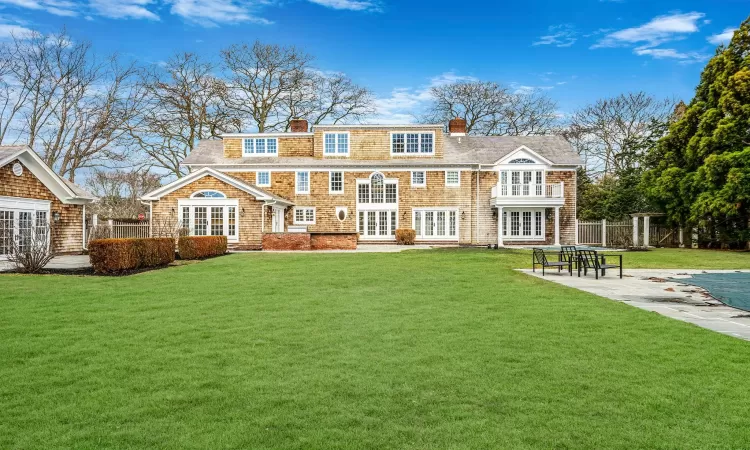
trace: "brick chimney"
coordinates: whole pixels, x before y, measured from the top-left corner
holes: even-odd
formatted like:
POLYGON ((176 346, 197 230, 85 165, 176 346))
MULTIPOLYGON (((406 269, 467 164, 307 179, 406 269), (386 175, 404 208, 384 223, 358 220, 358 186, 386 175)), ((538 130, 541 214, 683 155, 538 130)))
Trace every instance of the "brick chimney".
POLYGON ((453 136, 462 136, 466 134, 466 128, 467 124, 466 120, 458 117, 449 121, 448 128, 449 134, 453 136))
POLYGON ((303 119, 291 119, 290 124, 291 132, 307 132, 308 130, 308 124, 307 120, 303 119))

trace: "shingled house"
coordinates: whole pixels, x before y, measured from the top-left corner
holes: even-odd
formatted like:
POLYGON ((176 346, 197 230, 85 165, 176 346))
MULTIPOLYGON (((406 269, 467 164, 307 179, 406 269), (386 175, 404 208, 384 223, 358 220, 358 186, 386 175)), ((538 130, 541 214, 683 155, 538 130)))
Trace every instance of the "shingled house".
POLYGON ((288 231, 311 235, 314 243, 345 239, 362 242, 393 242, 396 228, 416 229, 417 242, 471 245, 551 245, 576 243, 576 169, 582 162, 562 136, 468 136, 463 119, 453 119, 446 130, 443 124, 371 125, 318 125, 310 132, 306 120, 293 120, 290 132, 225 134, 219 139, 202 141, 182 163, 192 173, 142 197, 151 204, 152 219, 174 220, 195 235, 226 235, 234 248, 258 248, 296 238, 288 231))
POLYGON ((23 243, 22 237, 43 225, 52 224, 52 248, 59 253, 81 253, 84 249, 84 239, 86 223, 86 206, 95 200, 94 196, 73 183, 60 177, 49 168, 29 146, 0 146, 0 258, 11 252, 13 240, 23 243))

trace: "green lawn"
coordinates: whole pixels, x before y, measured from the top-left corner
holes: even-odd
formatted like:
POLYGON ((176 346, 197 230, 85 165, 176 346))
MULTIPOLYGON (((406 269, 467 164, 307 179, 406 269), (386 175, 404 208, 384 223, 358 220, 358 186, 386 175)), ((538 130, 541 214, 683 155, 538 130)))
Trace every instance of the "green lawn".
MULTIPOLYGON (((543 448, 748 448, 750 343, 515 272, 513 268, 530 266, 529 253, 480 250, 413 251, 397 254, 241 254, 123 278, 0 275, 0 448, 87 449, 118 448, 408 449, 543 448)), ((624 261, 632 267, 750 268, 750 253, 663 250, 646 253, 628 253, 624 261)))

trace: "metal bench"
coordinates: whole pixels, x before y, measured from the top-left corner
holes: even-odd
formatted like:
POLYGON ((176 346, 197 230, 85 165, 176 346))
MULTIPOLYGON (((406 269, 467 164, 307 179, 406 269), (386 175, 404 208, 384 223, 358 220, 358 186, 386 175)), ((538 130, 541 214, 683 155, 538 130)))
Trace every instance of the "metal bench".
POLYGON ((532 271, 535 272, 536 266, 541 265, 543 277, 545 274, 545 268, 550 267, 557 267, 559 273, 563 268, 566 268, 572 277, 572 261, 565 255, 561 253, 557 253, 559 261, 549 261, 544 250, 539 248, 534 248, 532 258, 532 271))
POLYGON ((605 276, 607 269, 619 268, 619 277, 622 278, 622 255, 610 255, 600 254, 596 251, 592 250, 577 250, 578 259, 577 264, 578 276, 580 277, 582 268, 585 276, 586 276, 589 269, 593 269, 595 272, 596 279, 598 279, 600 270, 602 276, 605 276), (619 263, 615 264, 607 263, 606 257, 619 257, 619 263))

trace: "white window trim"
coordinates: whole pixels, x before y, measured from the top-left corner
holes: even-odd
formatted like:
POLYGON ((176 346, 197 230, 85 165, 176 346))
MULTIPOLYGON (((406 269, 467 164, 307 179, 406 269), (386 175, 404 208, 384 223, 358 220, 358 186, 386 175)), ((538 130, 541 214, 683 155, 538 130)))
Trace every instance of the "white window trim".
POLYGON ((178 203, 177 212, 178 220, 182 221, 182 207, 189 207, 189 222, 190 236, 194 235, 193 225, 195 221, 195 215, 194 213, 195 207, 204 207, 208 208, 207 212, 208 230, 210 230, 210 207, 223 207, 224 211, 223 215, 224 219, 223 227, 224 233, 227 237, 228 242, 239 242, 240 218, 239 200, 235 199, 203 198, 197 199, 178 199, 178 203), (229 221, 228 207, 235 207, 235 235, 228 235, 229 221))
POLYGON ((304 195, 305 194, 310 194, 311 190, 311 172, 309 171, 296 171, 295 174, 295 193, 304 195), (307 175, 308 185, 308 189, 305 191, 300 190, 299 187, 299 180, 298 178, 300 173, 306 173, 307 175))
POLYGON ((207 199, 212 200, 224 200, 228 197, 221 191, 219 191, 215 189, 203 189, 192 193, 190 198, 197 198, 201 200, 207 199), (222 195, 224 197, 195 197, 199 194, 205 192, 215 192, 222 195))
MULTIPOLYGON (((396 203, 359 203, 359 184, 370 184, 372 177, 375 173, 383 173, 381 172, 374 172, 368 178, 362 179, 356 179, 356 200, 357 210, 398 210, 398 206, 400 201, 400 197, 399 178, 383 178, 384 184, 389 183, 396 185, 396 203)), ((372 198, 372 193, 370 190, 370 201, 372 198)), ((385 199, 385 186, 384 188, 384 201, 385 199)))
MULTIPOLYGON (((241 141, 242 151, 242 157, 278 157, 280 151, 279 146, 279 139, 276 137, 251 137, 247 138, 243 138, 241 141), (272 140, 276 141, 276 153, 268 153, 268 152, 260 154, 254 152, 252 153, 247 153, 245 150, 245 141, 250 140, 259 140, 257 139, 272 140)), ((254 147, 255 149, 255 142, 254 147)))
POLYGON ((402 156, 433 157, 435 154, 436 145, 435 131, 404 130, 404 131, 398 130, 400 131, 391 131, 389 134, 389 140, 390 152, 391 156, 402 156), (420 151, 416 153, 410 153, 406 152, 406 137, 405 135, 404 149, 404 153, 393 153, 393 134, 419 134, 419 147, 421 151, 421 144, 422 134, 432 134, 432 151, 428 153, 420 151))
MULTIPOLYGON (((432 241, 458 241, 460 238, 460 209, 456 207, 417 207, 412 208, 411 221, 412 229, 415 229, 417 240, 432 241), (455 222, 456 231, 455 236, 446 235, 441 237, 437 236, 430 236, 426 237, 420 233, 424 230, 416 230, 415 225, 415 217, 417 212, 422 213, 422 227, 424 227, 424 212, 436 212, 434 213, 441 212, 455 212, 456 218, 456 224, 455 222)), ((446 215, 446 228, 448 225, 448 218, 446 215)))
POLYGON ((504 207, 502 212, 507 213, 507 221, 503 225, 503 241, 546 241, 546 208, 510 208, 504 207), (526 236, 520 235, 516 236, 512 236, 510 226, 511 223, 510 212, 519 212, 519 232, 522 232, 523 228, 523 211, 529 211, 532 213, 531 222, 531 236, 526 236), (537 211, 541 212, 542 221, 541 226, 542 232, 541 236, 536 236, 535 233, 536 229, 535 214, 537 211))
POLYGON ((324 132, 323 137, 323 157, 349 157, 351 149, 351 137, 349 131, 341 131, 339 132, 324 132), (335 153, 325 153, 326 135, 331 134, 335 135, 335 153), (344 154, 339 152, 339 135, 346 134, 347 136, 347 150, 344 154))
POLYGON ((426 187, 427 179, 427 171, 421 171, 417 170, 415 171, 411 171, 410 174, 410 186, 413 188, 424 188, 426 187), (423 175, 423 183, 419 184, 420 183, 414 183, 414 173, 415 173, 420 171, 423 175))
POLYGON ((256 174, 256 185, 260 187, 270 187, 271 185, 271 171, 257 171, 256 174), (259 180, 259 174, 262 173, 268 173, 268 183, 266 184, 261 184, 259 180))
POLYGON ((329 174, 329 195, 343 195, 344 193, 344 172, 342 171, 330 171, 329 174), (334 173, 341 173, 341 191, 336 191, 332 190, 332 174, 334 173))
POLYGON ((448 187, 460 187, 461 183, 460 184, 461 178, 461 171, 459 170, 446 170, 445 173, 445 186, 448 187), (450 172, 456 172, 458 175, 458 182, 456 183, 449 183, 448 180, 448 173, 450 172))
MULTIPOLYGON (((293 213, 293 225, 314 225, 316 222, 316 207, 295 207, 293 213), (313 221, 302 220, 304 221, 297 221, 296 214, 298 210, 306 211, 311 209, 313 213, 313 221)), ((303 217, 307 214, 303 213, 303 217)))

